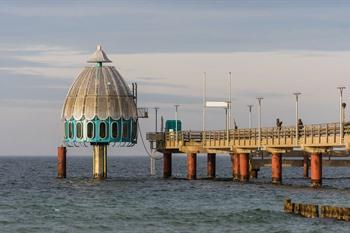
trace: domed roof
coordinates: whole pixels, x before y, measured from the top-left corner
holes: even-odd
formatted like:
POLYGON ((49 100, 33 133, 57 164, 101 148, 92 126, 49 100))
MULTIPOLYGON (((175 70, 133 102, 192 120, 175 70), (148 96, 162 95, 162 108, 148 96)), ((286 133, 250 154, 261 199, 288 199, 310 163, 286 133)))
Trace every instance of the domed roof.
POLYGON ((80 120, 84 118, 90 120, 97 117, 101 120, 104 120, 110 117, 113 119, 124 119, 137 118, 137 109, 133 94, 131 93, 130 89, 118 71, 113 66, 103 66, 99 63, 110 61, 99 45, 99 47, 92 57, 97 59, 90 59, 89 62, 95 62, 99 64, 98 66, 90 67, 85 67, 74 82, 69 91, 65 101, 62 113, 62 117, 66 120, 69 120, 73 118, 76 120, 80 120))

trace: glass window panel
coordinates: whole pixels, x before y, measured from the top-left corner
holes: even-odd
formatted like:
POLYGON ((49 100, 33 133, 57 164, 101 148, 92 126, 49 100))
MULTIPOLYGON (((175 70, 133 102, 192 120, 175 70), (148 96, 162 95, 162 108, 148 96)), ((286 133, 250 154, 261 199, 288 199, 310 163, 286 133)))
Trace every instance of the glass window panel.
POLYGON ((77 138, 82 139, 83 135, 82 130, 82 123, 80 122, 78 122, 76 126, 77 138))
POLYGON ((103 122, 101 122, 100 125, 100 137, 102 138, 106 138, 107 134, 106 132, 107 128, 105 123, 103 122))
POLYGON ((69 138, 72 139, 73 139, 73 134, 74 136, 73 131, 73 123, 71 122, 69 122, 69 138))
POLYGON ((65 133, 64 131, 65 137, 66 140, 69 136, 68 134, 69 130, 69 123, 67 122, 65 122, 65 131, 64 129, 65 133))
POLYGON ((117 138, 118 136, 118 123, 117 122, 113 122, 112 125, 112 136, 113 138, 117 138))
POLYGON ((123 138, 128 138, 128 122, 123 122, 123 138))
POLYGON ((87 137, 91 139, 92 138, 94 138, 94 124, 91 122, 90 121, 87 125, 87 137))
POLYGON ((131 136, 135 139, 137 136, 137 123, 136 122, 132 122, 132 135, 134 136, 131 136))

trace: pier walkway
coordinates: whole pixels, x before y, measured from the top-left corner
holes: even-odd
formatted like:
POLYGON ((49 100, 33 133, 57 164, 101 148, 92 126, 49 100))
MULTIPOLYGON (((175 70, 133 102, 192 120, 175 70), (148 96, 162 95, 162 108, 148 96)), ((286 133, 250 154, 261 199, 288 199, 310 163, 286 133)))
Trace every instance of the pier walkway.
MULTIPOLYGON (((322 153, 328 153, 334 150, 340 149, 350 151, 350 125, 345 124, 341 127, 341 123, 329 123, 325 124, 306 125, 299 128, 293 127, 285 127, 241 129, 199 131, 158 132, 152 133, 147 133, 147 138, 155 148, 152 148, 164 154, 164 169, 170 169, 170 171, 164 171, 165 176, 171 176, 171 154, 174 153, 186 153, 188 156, 188 179, 196 179, 196 153, 208 153, 208 177, 215 177, 215 154, 229 153, 232 157, 232 164, 233 176, 240 181, 248 181, 250 174, 250 154, 264 151, 272 154, 272 179, 273 183, 281 183, 282 179, 282 154, 296 150, 303 151, 310 154, 311 166, 311 178, 312 186, 321 186, 322 182, 322 153)), ((305 169, 304 176, 309 166, 308 156, 305 162, 305 169)))

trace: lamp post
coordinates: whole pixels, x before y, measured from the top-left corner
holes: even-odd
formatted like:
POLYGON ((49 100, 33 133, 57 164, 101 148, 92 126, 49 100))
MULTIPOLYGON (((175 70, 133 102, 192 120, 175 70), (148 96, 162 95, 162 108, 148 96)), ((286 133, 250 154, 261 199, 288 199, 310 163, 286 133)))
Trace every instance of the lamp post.
POLYGON ((301 94, 300 92, 296 92, 292 94, 295 95, 296 105, 295 104, 296 108, 295 118, 296 124, 295 128, 296 134, 296 142, 298 145, 299 135, 299 124, 298 126, 299 120, 299 97, 301 94))
POLYGON ((206 72, 204 72, 203 75, 203 104, 202 121, 202 130, 204 133, 206 126, 206 72))
POLYGON ((252 109, 253 105, 248 105, 249 113, 249 118, 248 116, 249 122, 249 129, 253 128, 252 127, 252 109))
POLYGON ((175 106, 174 104, 175 110, 175 131, 176 129, 175 134, 176 146, 178 146, 178 107, 181 105, 176 104, 175 106))
MULTIPOLYGON (((154 157, 150 156, 150 171, 151 175, 156 175, 156 161, 154 157)), ((154 107, 155 113, 155 131, 157 134, 158 130, 158 113, 159 107, 154 107)), ((155 146, 154 147, 155 149, 155 146)))
POLYGON ((340 110, 339 109, 340 113, 340 121, 339 119, 340 125, 340 138, 342 144, 343 138, 343 129, 344 121, 343 114, 344 116, 343 111, 343 106, 342 108, 343 99, 343 92, 345 88, 346 87, 341 86, 336 88, 339 89, 340 93, 340 100, 339 98, 340 102, 339 104, 340 110))
POLYGON ((264 98, 262 97, 257 97, 259 108, 259 113, 258 111, 259 117, 258 115, 259 121, 259 127, 258 125, 259 129, 259 145, 261 148, 261 135, 262 137, 261 132, 262 134, 261 129, 261 103, 264 98))
POLYGON ((158 113, 159 107, 154 107, 155 113, 155 131, 157 134, 158 130, 158 126, 157 128, 158 122, 158 113))
POLYGON ((229 95, 228 106, 229 110, 228 117, 228 128, 231 129, 232 127, 231 119, 232 115, 232 96, 231 92, 232 86, 232 75, 230 71, 229 73, 228 81, 229 95))

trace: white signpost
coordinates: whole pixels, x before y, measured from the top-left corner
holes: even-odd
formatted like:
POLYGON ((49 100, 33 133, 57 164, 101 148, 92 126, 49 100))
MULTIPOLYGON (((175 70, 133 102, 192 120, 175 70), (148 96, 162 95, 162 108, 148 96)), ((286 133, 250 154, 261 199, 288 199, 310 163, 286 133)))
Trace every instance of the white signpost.
MULTIPOLYGON (((202 129, 203 133, 205 132, 206 128, 206 109, 209 108, 221 108, 225 109, 226 119, 226 124, 225 122, 227 134, 227 140, 229 137, 229 129, 232 128, 231 122, 232 112, 231 113, 232 109, 231 82, 231 72, 229 72, 228 85, 229 94, 228 99, 227 101, 207 101, 206 88, 206 72, 204 72, 203 79, 203 118, 202 122, 203 124, 202 129)), ((205 137, 205 135, 202 136, 205 137)))
POLYGON ((227 108, 229 107, 229 103, 226 101, 206 101, 206 107, 221 108, 227 108))

